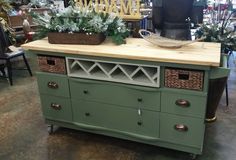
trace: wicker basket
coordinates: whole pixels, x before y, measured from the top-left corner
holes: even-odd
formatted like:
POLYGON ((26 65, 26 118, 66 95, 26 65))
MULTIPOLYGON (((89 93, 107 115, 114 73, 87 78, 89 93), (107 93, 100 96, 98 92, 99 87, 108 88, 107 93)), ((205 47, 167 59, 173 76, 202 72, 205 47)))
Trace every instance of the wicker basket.
POLYGON ((72 33, 74 34, 67 33, 49 32, 48 35, 48 39, 49 43, 54 44, 74 44, 91 45, 97 45, 102 43, 105 39, 106 38, 104 34, 100 33, 96 34, 92 34, 80 33, 72 33))
POLYGON ((203 90, 204 73, 203 71, 195 70, 191 70, 172 68, 166 68, 165 71, 165 87, 174 88, 185 89, 196 90, 200 91, 203 90))
POLYGON ((65 59, 62 57, 57 57, 49 56, 39 55, 38 58, 38 62, 39 70, 41 71, 55 73, 62 74, 66 74, 66 70, 65 59))

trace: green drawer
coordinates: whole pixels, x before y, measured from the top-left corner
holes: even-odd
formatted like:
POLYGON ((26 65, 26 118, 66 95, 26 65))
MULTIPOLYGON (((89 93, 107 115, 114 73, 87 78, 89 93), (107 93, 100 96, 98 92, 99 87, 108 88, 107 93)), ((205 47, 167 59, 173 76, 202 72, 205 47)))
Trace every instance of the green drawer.
POLYGON ((196 147, 202 147, 203 143, 205 126, 204 123, 204 119, 193 118, 187 117, 178 116, 162 113, 161 112, 160 119, 160 139, 173 143, 189 146, 196 147))
POLYGON ((119 105, 123 106, 127 106, 135 108, 142 108, 150 110, 159 111, 160 111, 160 93, 156 88, 152 88, 136 86, 122 84, 106 82, 102 82, 93 80, 71 79, 69 81, 70 85, 71 97, 74 99, 78 99, 78 98, 91 101, 103 102, 104 103, 119 105))
POLYGON ((55 74, 50 73, 50 74, 47 73, 37 72, 37 76, 39 92, 42 94, 46 94, 51 95, 65 97, 70 97, 68 82, 67 76, 63 75, 55 74))
POLYGON ((159 137, 159 113, 157 112, 148 111, 144 110, 141 110, 141 114, 139 114, 138 110, 111 105, 100 103, 92 102, 81 100, 72 100, 72 104, 74 121, 80 123, 96 126, 106 128, 109 130, 113 130, 115 133, 116 131, 123 132, 121 131, 126 132, 153 137, 159 137))
POLYGON ((72 115, 71 104, 70 99, 58 97, 56 97, 45 95, 41 95, 40 97, 41 99, 42 109, 44 117, 48 119, 55 120, 63 121, 67 122, 71 122, 72 120, 72 115))
POLYGON ((161 97, 161 110, 162 112, 188 116, 204 118, 205 117, 205 113, 206 107, 207 96, 201 96, 182 94, 170 93, 166 92, 162 92, 161 97))

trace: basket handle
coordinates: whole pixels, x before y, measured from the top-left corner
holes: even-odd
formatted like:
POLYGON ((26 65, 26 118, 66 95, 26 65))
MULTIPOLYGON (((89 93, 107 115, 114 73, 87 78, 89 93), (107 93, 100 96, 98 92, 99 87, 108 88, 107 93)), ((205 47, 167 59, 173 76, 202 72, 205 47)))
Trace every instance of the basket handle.
POLYGON ((139 32, 140 36, 143 38, 145 38, 145 34, 142 33, 148 33, 149 35, 153 35, 153 33, 149 31, 144 29, 140 29, 139 32))

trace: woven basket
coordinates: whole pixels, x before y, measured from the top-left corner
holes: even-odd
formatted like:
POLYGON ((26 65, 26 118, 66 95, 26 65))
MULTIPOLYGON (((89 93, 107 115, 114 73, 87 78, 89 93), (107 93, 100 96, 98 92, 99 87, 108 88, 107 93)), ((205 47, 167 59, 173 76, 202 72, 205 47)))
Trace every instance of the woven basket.
POLYGON ((80 33, 65 33, 51 32, 49 33, 48 34, 48 39, 49 43, 54 44, 74 44, 91 45, 97 45, 102 43, 105 39, 106 38, 104 34, 100 33, 96 34, 92 34, 80 33))
POLYGON ((41 71, 55 73, 62 74, 66 74, 66 70, 65 59, 62 57, 57 57, 47 56, 39 55, 38 58, 38 62, 39 70, 41 71))
POLYGON ((196 90, 200 91, 203 90, 204 73, 203 71, 195 70, 189 70, 173 68, 166 68, 165 71, 165 87, 174 88, 185 89, 196 90))

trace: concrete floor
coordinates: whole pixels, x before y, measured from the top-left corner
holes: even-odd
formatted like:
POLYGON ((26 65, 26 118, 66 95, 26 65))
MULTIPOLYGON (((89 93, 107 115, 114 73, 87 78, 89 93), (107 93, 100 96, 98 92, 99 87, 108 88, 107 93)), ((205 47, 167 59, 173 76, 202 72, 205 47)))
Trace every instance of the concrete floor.
MULTIPOLYGON (((143 144, 104 136, 92 134, 64 128, 58 128, 54 135, 49 135, 47 131, 47 127, 42 116, 35 77, 29 77, 27 72, 23 71, 14 72, 14 86, 9 86, 6 80, 0 78, 0 160, 185 160, 190 159, 189 154, 182 152, 172 150, 143 144)), ((236 65, 231 62, 231 75, 229 79, 229 93, 230 105, 227 109, 225 105, 225 96, 223 96, 218 109, 217 114, 218 119, 215 123, 207 124, 205 137, 203 154, 196 159, 201 160, 236 160, 236 102, 236 65)))

